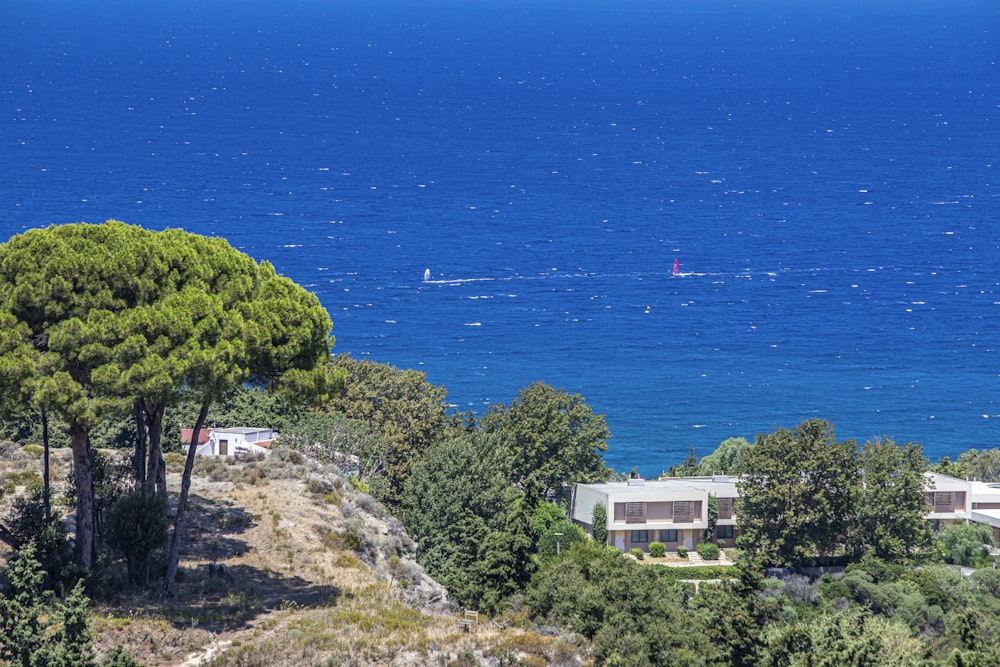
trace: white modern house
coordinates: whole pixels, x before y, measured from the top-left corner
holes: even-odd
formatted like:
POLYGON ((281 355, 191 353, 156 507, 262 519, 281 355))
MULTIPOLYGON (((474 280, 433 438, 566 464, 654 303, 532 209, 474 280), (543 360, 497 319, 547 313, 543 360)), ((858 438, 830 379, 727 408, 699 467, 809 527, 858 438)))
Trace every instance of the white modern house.
MULTIPOLYGON (((272 428, 236 427, 234 428, 224 428, 206 429, 201 432, 196 451, 196 456, 235 456, 255 454, 261 454, 268 455, 272 441, 276 438, 272 428)), ((190 447, 194 429, 182 429, 182 439, 184 447, 190 447)))
MULTIPOLYGON (((648 552, 649 542, 663 542, 669 552, 681 545, 691 550, 702 540, 708 523, 708 498, 713 495, 718 501, 719 513, 713 541, 724 547, 735 546, 735 539, 739 534, 738 521, 733 509, 738 494, 735 476, 717 475, 708 477, 661 478, 654 480, 635 479, 619 482, 580 484, 575 485, 570 511, 570 519, 591 533, 594 506, 601 503, 606 507, 608 544, 626 552, 636 547, 648 552)), ((996 536, 1000 538, 1000 484, 991 485, 963 480, 931 472, 925 472, 925 501, 927 505, 926 517, 936 529, 945 524, 978 521, 992 526, 996 536)))
POLYGON ((692 550, 701 540, 708 525, 708 509, 709 495, 717 498, 720 511, 713 540, 721 546, 734 546, 738 528, 732 505, 737 495, 734 477, 719 475, 710 477, 664 478, 655 480, 633 479, 621 482, 576 484, 570 512, 571 519, 591 532, 594 506, 601 503, 606 507, 608 543, 626 552, 636 547, 648 552, 650 542, 662 542, 670 552, 682 545, 692 550))

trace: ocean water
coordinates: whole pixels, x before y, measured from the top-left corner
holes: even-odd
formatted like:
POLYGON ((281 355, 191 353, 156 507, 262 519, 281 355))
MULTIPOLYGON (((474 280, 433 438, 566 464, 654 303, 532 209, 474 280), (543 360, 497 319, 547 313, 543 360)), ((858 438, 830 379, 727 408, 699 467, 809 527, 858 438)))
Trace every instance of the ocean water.
POLYGON ((445 385, 456 409, 481 411, 538 379, 583 395, 595 411, 605 414, 613 436, 606 458, 615 468, 655 474, 694 449, 703 456, 730 435, 748 437, 815 416, 832 421, 840 438, 917 440, 931 458, 1000 445, 1000 187, 996 162, 1000 157, 1000 12, 991 0, 933 3, 653 2, 649 0, 371 2, 304 0, 280 3, 185 0, 151 8, 117 0, 98 3, 6 0, 0 17, 0 241, 34 226, 115 218, 152 228, 175 227, 222 237, 317 293, 334 320, 335 351, 422 370, 433 383, 445 385))

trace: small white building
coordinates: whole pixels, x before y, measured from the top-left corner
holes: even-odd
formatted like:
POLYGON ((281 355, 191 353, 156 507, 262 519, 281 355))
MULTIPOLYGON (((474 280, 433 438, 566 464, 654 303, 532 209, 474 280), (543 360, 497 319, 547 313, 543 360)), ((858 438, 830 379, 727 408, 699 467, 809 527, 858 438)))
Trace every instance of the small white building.
MULTIPOLYGON (((241 427, 233 428, 223 428, 207 429, 202 431, 196 451, 196 456, 236 456, 254 454, 261 454, 268 455, 272 441, 276 438, 272 428, 241 427)), ((182 437, 185 447, 190 447, 194 429, 182 429, 182 437)))

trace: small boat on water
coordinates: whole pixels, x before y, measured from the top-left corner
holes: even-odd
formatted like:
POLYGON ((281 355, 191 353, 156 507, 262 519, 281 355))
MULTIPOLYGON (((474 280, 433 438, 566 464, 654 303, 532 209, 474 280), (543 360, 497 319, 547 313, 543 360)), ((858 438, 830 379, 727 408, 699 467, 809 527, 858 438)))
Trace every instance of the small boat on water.
POLYGON ((675 259, 673 265, 671 275, 675 276, 679 275, 680 269, 679 259, 675 259))
POLYGON ((423 275, 423 281, 426 282, 430 280, 431 276, 429 268, 426 268, 423 275))

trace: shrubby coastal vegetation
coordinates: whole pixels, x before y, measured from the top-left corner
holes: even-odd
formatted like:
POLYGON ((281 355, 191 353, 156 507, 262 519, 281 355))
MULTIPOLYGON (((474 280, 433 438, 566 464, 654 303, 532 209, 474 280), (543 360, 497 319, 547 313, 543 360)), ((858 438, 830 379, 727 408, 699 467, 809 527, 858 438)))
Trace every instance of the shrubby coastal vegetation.
POLYGON ((699 459, 695 450, 665 476, 738 475, 739 548, 724 551, 705 539, 696 551, 707 566, 669 567, 696 559, 653 542, 648 553, 624 554, 606 544, 604 506, 595 507, 591 535, 568 519, 573 484, 627 479, 604 464, 609 429, 583 398, 538 381, 481 415, 449 409, 446 388, 429 384, 423 373, 333 352, 330 318, 313 295, 223 242, 172 229, 158 233, 113 221, 31 230, 0 245, 0 539, 7 555, 0 598, 0 663, 14 665, 257 664, 628 665, 868 665, 963 666, 1000 664, 1000 572, 994 566, 992 529, 978 525, 950 525, 936 532, 925 518, 925 471, 1000 482, 1000 450, 972 451, 929 465, 917 443, 839 441, 831 424, 815 419, 748 439, 733 437, 699 459), (181 444, 181 430, 247 425, 272 427, 281 436, 267 459, 199 459, 181 444))

